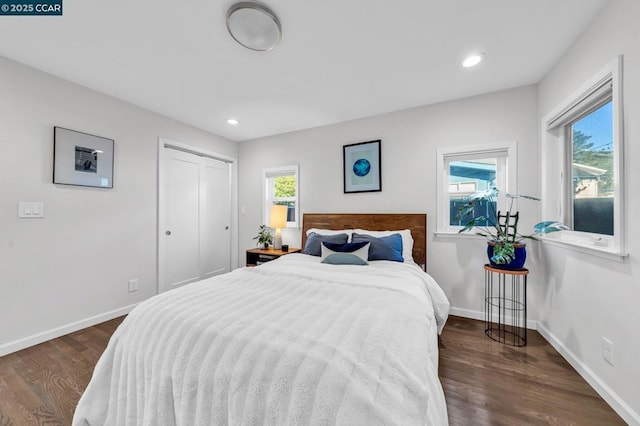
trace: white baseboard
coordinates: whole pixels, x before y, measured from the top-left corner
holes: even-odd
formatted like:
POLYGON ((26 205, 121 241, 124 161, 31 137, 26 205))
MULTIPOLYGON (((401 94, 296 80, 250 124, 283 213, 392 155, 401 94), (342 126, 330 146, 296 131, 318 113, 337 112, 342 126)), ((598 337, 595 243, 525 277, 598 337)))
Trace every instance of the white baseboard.
POLYGON ((636 412, 618 395, 608 386, 583 362, 540 322, 538 325, 538 331, 569 363, 594 389, 622 418, 626 422, 630 425, 640 426, 640 414, 636 412))
MULTIPOLYGON (((485 315, 484 311, 478 311, 460 308, 450 307, 449 314, 452 315, 473 319, 484 321, 485 319, 485 315)), ((537 321, 533 320, 527 320, 527 329, 537 330, 537 321)), ((494 322, 497 322, 497 315, 494 314, 493 317, 494 322)), ((511 321, 509 317, 507 317, 507 321, 511 321)))
POLYGON ((118 317, 129 313, 137 304, 133 304, 95 316, 78 321, 40 333, 17 340, 0 345, 0 356, 4 356, 14 352, 54 339, 74 332, 118 317))

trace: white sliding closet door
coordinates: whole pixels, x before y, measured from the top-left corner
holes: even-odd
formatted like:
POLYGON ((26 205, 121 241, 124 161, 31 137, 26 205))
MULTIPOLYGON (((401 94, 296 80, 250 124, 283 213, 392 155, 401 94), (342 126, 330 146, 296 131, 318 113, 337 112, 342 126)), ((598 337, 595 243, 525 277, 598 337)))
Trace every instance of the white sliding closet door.
POLYGON ((200 218, 205 218, 200 220, 200 265, 201 279, 230 271, 230 233, 229 229, 231 200, 230 195, 229 166, 227 163, 203 157, 201 167, 200 200, 200 218))
POLYGON ((160 173, 160 189, 159 222, 161 226, 159 236, 159 264, 160 280, 159 291, 162 292, 230 270, 230 233, 229 229, 231 208, 229 165, 225 162, 169 148, 162 148, 164 161, 160 173))

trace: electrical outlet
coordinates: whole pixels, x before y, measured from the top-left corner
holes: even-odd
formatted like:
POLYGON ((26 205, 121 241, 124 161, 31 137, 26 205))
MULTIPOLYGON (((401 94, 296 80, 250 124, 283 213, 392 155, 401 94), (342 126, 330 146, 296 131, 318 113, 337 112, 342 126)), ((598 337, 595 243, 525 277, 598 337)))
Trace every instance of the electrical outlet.
POLYGON ((602 341, 602 352, 604 360, 612 366, 614 365, 614 347, 613 343, 609 340, 603 336, 602 341))
POLYGON ((128 283, 128 291, 130 292, 134 292, 138 291, 139 287, 138 286, 138 279, 130 279, 128 283))

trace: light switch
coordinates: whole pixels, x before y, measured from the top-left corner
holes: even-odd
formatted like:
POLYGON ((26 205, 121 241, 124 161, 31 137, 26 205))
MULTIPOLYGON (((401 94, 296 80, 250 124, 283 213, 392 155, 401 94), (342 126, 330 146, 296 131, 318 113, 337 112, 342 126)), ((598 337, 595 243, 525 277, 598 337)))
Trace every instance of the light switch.
POLYGON ((18 218, 44 218, 44 202, 18 202, 18 218))

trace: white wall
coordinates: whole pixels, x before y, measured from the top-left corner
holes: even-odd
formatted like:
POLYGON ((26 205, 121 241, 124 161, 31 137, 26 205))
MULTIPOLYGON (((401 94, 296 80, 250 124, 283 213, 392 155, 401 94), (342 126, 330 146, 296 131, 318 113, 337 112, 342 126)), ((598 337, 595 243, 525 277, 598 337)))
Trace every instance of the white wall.
POLYGON ((640 4, 637 0, 616 0, 611 2, 541 82, 539 86, 539 115, 540 119, 619 54, 623 54, 624 149, 626 172, 626 209, 629 258, 623 263, 604 259, 556 247, 544 246, 547 270, 544 307, 541 316, 543 330, 590 380, 594 387, 604 393, 610 403, 625 415, 625 420, 632 424, 640 424, 640 368, 638 361, 640 354, 640 265, 638 255, 640 248, 640 198, 636 195, 640 184, 640 82, 640 4), (604 362, 602 355, 602 337, 608 337, 614 344, 614 367, 604 362))
MULTIPOLYGON (((434 237, 436 222, 436 150, 441 147, 461 146, 517 140, 519 189, 522 194, 539 195, 540 180, 531 178, 539 169, 536 87, 528 86, 486 95, 398 112, 241 143, 240 159, 239 205, 246 207, 246 215, 240 215, 240 259, 244 257, 244 249, 255 246, 254 236, 261 221, 261 173, 263 168, 294 164, 300 164, 300 200, 302 212, 315 213, 337 212, 428 213, 428 272, 436 278, 459 313, 480 316, 483 309, 483 265, 486 261, 486 244, 483 240, 466 237, 434 237), (375 139, 382 139, 382 193, 343 194, 342 145, 375 139)), ((532 269, 530 292, 530 319, 537 319, 540 277, 536 272, 536 247, 531 247, 528 266, 532 269)), ((530 229, 538 219, 540 206, 533 202, 523 202, 520 209, 524 217, 522 230, 530 229)), ((288 230, 284 234, 284 242, 296 247, 300 246, 300 232, 288 230)))
POLYGON ((64 332, 97 316, 101 319, 116 314, 156 293, 157 144, 159 135, 231 156, 237 156, 237 145, 227 140, 6 59, 0 58, 0 223, 0 355, 51 336, 51 330, 64 332), (52 184, 53 129, 55 125, 115 139, 114 189, 85 188, 52 184), (41 201, 45 203, 45 219, 17 219, 18 201, 41 201), (132 278, 139 278, 139 292, 128 293, 127 283, 132 278))

